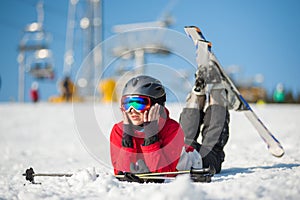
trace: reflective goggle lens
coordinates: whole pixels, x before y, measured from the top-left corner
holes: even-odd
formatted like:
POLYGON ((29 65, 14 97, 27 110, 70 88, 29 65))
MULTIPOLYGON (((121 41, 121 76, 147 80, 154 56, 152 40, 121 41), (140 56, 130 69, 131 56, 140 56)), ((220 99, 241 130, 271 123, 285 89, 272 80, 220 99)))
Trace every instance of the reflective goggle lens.
POLYGON ((140 112, 143 112, 147 110, 151 107, 151 101, 149 97, 145 96, 124 96, 123 98, 122 96, 121 105, 123 110, 127 112, 131 109, 129 108, 134 108, 136 110, 140 112))

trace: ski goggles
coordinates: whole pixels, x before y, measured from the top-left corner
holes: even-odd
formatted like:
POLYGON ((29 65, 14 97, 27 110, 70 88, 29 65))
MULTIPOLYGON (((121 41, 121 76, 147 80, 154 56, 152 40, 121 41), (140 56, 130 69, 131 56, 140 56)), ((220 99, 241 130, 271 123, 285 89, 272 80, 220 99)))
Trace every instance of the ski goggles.
POLYGON ((151 105, 151 101, 150 97, 139 95, 130 95, 128 96, 123 96, 121 100, 121 109, 126 112, 129 112, 131 108, 135 109, 137 111, 142 113, 150 109, 151 105))

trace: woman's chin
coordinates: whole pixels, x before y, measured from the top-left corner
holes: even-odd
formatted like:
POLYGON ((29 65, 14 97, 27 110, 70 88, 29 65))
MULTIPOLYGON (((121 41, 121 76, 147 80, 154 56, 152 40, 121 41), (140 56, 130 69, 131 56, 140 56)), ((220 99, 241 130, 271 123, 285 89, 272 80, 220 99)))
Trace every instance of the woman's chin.
POLYGON ((139 121, 132 120, 133 125, 137 125, 136 126, 143 124, 143 122, 139 121))

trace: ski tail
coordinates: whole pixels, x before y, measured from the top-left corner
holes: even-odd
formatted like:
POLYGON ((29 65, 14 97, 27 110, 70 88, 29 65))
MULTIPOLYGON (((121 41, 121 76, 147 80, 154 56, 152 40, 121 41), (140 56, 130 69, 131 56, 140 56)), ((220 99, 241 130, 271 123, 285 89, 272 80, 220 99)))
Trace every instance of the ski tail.
POLYGON ((267 147, 269 151, 273 156, 278 157, 282 157, 284 154, 284 150, 281 144, 280 143, 275 137, 268 129, 258 117, 252 109, 251 110, 245 111, 244 112, 245 115, 252 124, 257 130, 260 136, 264 141, 267 145, 267 147))
POLYGON ((280 157, 284 155, 284 150, 279 141, 275 137, 262 122, 251 108, 247 101, 243 97, 229 77, 227 75, 218 61, 216 57, 211 50, 212 45, 204 36, 200 29, 195 26, 186 26, 184 29, 187 35, 191 38, 194 43, 196 47, 196 52, 197 56, 196 60, 199 69, 204 66, 214 67, 218 70, 222 80, 222 82, 228 92, 229 109, 233 109, 237 111, 244 111, 246 116, 258 132, 261 137, 266 144, 268 149, 270 153, 276 157, 280 157), (214 65, 210 65, 209 63, 210 62, 214 65))

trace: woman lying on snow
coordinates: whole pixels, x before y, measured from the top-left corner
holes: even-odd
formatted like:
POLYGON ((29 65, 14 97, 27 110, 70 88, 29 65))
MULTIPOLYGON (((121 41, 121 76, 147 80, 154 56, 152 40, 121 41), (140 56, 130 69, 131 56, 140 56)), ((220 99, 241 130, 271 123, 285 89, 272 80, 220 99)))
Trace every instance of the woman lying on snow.
POLYGON ((122 174, 125 172, 137 173, 154 172, 171 172, 181 170, 190 170, 191 168, 214 167, 217 173, 221 171, 221 166, 225 156, 223 149, 228 140, 229 132, 228 126, 229 122, 229 113, 227 109, 226 100, 223 95, 226 90, 221 88, 211 91, 209 104, 204 112, 206 97, 204 92, 195 92, 193 88, 186 101, 186 105, 181 114, 179 123, 169 117, 169 111, 165 106, 166 94, 163 86, 159 80, 149 76, 138 76, 128 81, 122 92, 121 107, 123 115, 123 121, 115 124, 111 132, 110 138, 111 158, 115 174, 122 174), (196 142, 201 132, 202 138, 202 144, 196 142))

